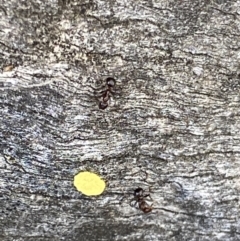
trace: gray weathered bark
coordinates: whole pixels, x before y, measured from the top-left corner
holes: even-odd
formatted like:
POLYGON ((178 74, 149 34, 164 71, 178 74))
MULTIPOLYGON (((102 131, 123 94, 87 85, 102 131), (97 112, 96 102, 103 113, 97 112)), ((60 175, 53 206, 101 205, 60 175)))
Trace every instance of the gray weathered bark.
POLYGON ((12 240, 71 240, 225 240, 240 240, 239 189, 240 154, 239 150, 240 138, 239 98, 240 80, 240 2, 236 0, 229 1, 215 0, 210 1, 188 0, 154 1, 117 0, 99 1, 95 0, 71 1, 32 1, 2 0, 0 7, 0 62, 2 70, 0 74, 0 135, 1 139, 0 176, 0 239, 5 241, 12 240), (86 197, 77 192, 72 183, 74 175, 81 170, 91 170, 100 174, 108 181, 108 186, 103 195, 93 198, 86 197), (130 200, 136 187, 151 188, 151 196, 154 202, 154 210, 147 214, 130 206, 130 200), (101 111, 98 107, 107 76, 113 76, 117 81, 107 109, 101 111))

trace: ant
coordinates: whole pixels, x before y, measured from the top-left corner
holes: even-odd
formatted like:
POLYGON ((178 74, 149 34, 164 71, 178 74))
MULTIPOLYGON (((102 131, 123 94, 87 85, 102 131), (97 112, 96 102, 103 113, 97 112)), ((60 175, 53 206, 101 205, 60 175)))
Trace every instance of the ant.
POLYGON ((115 85, 116 82, 114 78, 110 77, 108 77, 107 79, 106 77, 106 82, 107 88, 105 92, 104 92, 102 97, 102 101, 99 102, 99 109, 102 109, 103 110, 107 108, 108 106, 108 101, 110 98, 110 93, 114 93, 112 91, 112 89, 115 85))
POLYGON ((153 204, 149 205, 145 200, 146 197, 149 197, 151 200, 151 198, 150 194, 145 194, 145 192, 142 188, 139 188, 135 189, 134 193, 134 197, 131 201, 131 204, 134 200, 135 201, 134 205, 130 205, 132 206, 136 206, 136 204, 138 204, 138 208, 142 210, 145 213, 151 212, 153 208, 153 204))

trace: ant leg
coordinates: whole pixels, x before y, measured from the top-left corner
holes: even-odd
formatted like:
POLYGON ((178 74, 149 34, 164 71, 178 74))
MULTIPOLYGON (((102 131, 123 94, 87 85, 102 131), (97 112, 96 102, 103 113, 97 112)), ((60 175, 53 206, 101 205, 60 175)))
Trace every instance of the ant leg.
POLYGON ((148 190, 149 193, 143 195, 144 198, 148 197, 151 201, 153 200, 150 194, 151 192, 151 187, 149 187, 149 192, 148 190))
POLYGON ((134 198, 130 200, 130 206, 135 207, 137 206, 135 205, 139 202, 138 201, 137 202, 135 198, 134 198), (132 205, 133 201, 135 201, 134 205, 133 203, 132 205))
POLYGON ((124 194, 119 200, 119 205, 122 205, 123 201, 126 199, 126 195, 124 194))

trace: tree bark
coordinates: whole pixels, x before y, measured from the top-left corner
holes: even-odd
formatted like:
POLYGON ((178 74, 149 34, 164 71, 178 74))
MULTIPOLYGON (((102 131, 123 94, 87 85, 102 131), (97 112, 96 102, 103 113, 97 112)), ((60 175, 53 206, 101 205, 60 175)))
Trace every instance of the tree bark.
POLYGON ((60 240, 77 241, 90 240, 162 240, 166 241, 213 240, 231 241, 240 240, 239 216, 240 126, 239 108, 240 70, 240 2, 236 0, 228 1, 215 0, 135 1, 110 0, 106 1, 89 0, 25 1, 10 0, 0 3, 0 62, 2 71, 0 75, 0 143, 1 147, 0 166, 1 170, 0 181, 0 239, 21 241, 60 240), (101 196, 87 197, 78 192, 73 185, 73 178, 80 170, 89 170, 99 174, 107 181, 107 188, 101 196), (150 191, 154 209, 148 214, 130 205, 134 190, 139 187, 150 191), (104 104, 109 105, 104 109, 98 107, 107 89, 106 80, 109 76, 117 80, 104 104))

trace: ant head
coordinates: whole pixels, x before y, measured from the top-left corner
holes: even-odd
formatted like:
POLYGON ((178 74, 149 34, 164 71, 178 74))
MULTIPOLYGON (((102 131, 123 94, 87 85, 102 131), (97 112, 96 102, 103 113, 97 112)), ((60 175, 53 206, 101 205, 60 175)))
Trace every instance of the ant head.
POLYGON ((108 77, 107 79, 106 77, 106 82, 109 88, 110 86, 110 88, 114 87, 114 86, 116 82, 114 78, 110 77, 108 77))
POLYGON ((136 190, 135 188, 134 195, 134 196, 138 196, 136 197, 142 196, 143 192, 143 189, 141 188, 137 188, 136 190))

